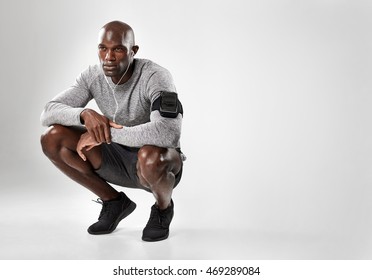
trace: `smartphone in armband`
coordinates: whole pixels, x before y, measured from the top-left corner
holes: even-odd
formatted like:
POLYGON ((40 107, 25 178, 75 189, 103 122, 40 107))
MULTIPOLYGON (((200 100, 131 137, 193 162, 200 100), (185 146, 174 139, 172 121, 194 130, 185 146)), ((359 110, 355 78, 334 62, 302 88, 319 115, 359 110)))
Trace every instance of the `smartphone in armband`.
POLYGON ((160 95, 161 98, 160 103, 160 112, 161 116, 171 118, 175 118, 178 116, 179 110, 178 105, 179 107, 177 93, 173 92, 167 92, 163 91, 160 95))

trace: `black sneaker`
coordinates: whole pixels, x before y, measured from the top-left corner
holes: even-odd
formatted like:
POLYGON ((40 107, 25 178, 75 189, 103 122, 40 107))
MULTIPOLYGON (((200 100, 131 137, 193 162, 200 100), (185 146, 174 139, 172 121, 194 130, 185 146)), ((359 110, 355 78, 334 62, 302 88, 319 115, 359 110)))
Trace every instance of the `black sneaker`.
POLYGON ((171 205, 167 208, 161 211, 155 203, 151 208, 151 212, 149 220, 146 226, 143 231, 142 240, 147 241, 159 241, 168 238, 169 234, 169 227, 173 217, 174 213, 174 204, 171 199, 171 205))
POLYGON ((123 192, 120 192, 120 199, 116 200, 113 200, 105 202, 98 198, 96 202, 102 204, 102 208, 97 222, 93 224, 88 228, 88 232, 95 235, 102 234, 106 234, 110 233, 115 230, 119 222, 133 212, 137 205, 129 199, 123 192))

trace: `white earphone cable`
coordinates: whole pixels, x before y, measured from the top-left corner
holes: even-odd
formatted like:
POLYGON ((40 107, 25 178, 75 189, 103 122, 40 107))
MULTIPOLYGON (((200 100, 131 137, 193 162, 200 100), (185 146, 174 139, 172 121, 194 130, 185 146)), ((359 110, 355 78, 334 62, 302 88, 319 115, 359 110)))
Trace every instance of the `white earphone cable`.
POLYGON ((124 73, 121 77, 118 83, 113 87, 110 84, 105 74, 104 76, 106 81, 110 88, 111 88, 113 96, 116 106, 116 108, 113 117, 113 122, 117 123, 116 122, 116 115, 119 108, 119 105, 115 95, 115 90, 118 84, 120 84, 121 81, 127 72, 131 64, 132 63, 128 63, 128 65, 125 72, 124 73))

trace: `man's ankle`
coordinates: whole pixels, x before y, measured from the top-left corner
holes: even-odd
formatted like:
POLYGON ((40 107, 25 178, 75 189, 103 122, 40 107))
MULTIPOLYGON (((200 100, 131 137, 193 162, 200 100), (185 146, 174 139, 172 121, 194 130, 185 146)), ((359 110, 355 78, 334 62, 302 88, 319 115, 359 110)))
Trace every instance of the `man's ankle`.
POLYGON ((121 196, 119 192, 117 192, 116 195, 105 196, 105 198, 102 198, 101 196, 102 201, 105 202, 117 201, 121 199, 121 196))

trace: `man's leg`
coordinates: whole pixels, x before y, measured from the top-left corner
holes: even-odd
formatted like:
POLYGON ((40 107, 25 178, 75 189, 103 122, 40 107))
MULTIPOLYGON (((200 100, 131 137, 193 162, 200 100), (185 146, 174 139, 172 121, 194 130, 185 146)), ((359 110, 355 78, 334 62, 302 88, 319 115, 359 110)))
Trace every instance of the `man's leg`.
POLYGON ((172 193, 175 181, 175 175, 180 172, 182 165, 182 161, 179 153, 174 149, 163 148, 147 145, 141 148, 138 153, 137 172, 141 185, 142 185, 150 189, 153 194, 160 209, 165 209, 170 205, 171 201, 172 193))
POLYGON ((82 185, 94 193, 104 201, 114 199, 118 197, 119 193, 105 181, 97 175, 94 171, 100 167, 102 159, 100 146, 95 147, 88 152, 84 152, 88 160, 84 162, 76 152, 76 147, 81 135, 86 132, 84 128, 76 127, 67 127, 60 125, 53 125, 41 137, 41 143, 43 151, 56 167, 60 169, 63 173, 78 183, 82 185))
POLYGON ((97 169, 101 166, 102 161, 101 150, 100 146, 95 147, 88 152, 84 151, 87 161, 82 160, 76 151, 76 147, 82 133, 86 132, 84 128, 70 127, 66 127, 59 125, 54 125, 47 130, 41 137, 41 144, 44 152, 49 159, 64 173, 73 180, 82 185, 97 195, 101 199, 102 209, 97 222, 91 225, 88 229, 89 234, 105 234, 110 233, 115 230, 119 222, 135 210, 136 204, 129 199, 123 192, 118 192, 93 171, 97 169))
POLYGON ((146 226, 143 231, 142 239, 146 241, 159 241, 167 238, 169 234, 169 228, 173 215, 173 208, 172 193, 175 182, 175 177, 180 171, 182 167, 182 161, 179 153, 174 149, 161 148, 153 146, 143 146, 138 153, 137 172, 141 185, 148 188, 153 194, 156 200, 156 204, 152 206, 151 211, 150 218, 146 226))

